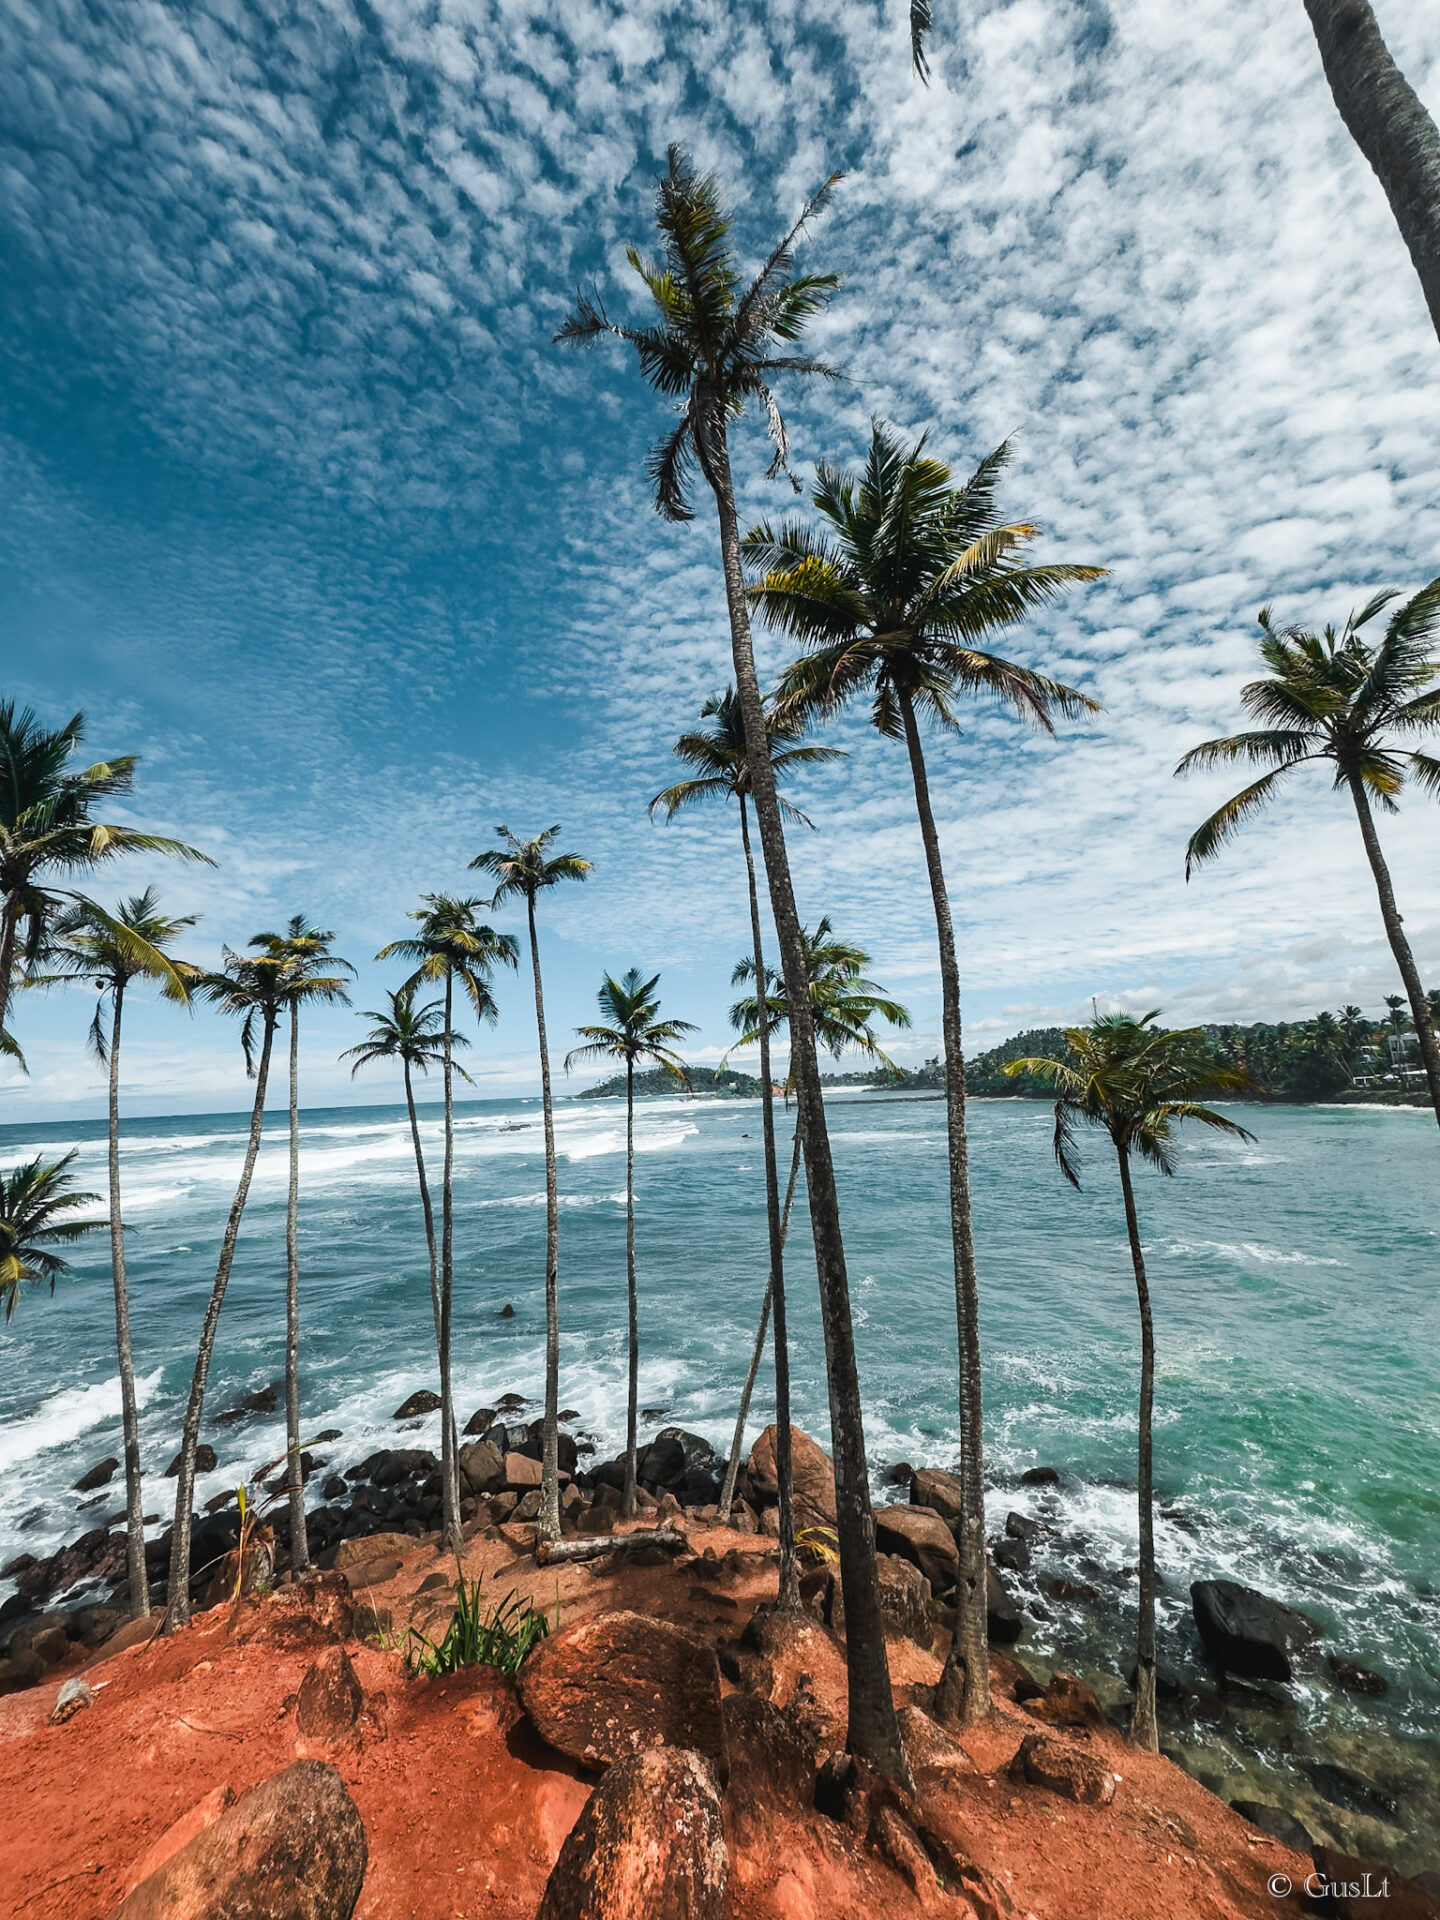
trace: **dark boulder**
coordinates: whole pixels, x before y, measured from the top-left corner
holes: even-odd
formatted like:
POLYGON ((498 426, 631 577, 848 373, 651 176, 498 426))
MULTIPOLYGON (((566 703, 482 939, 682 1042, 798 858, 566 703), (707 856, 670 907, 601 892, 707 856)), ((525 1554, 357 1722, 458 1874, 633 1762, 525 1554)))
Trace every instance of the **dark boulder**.
POLYGON ((484 1435, 494 1422, 496 1410, 491 1408, 480 1408, 473 1413, 463 1430, 465 1437, 484 1435))
POLYGON ((497 1411, 504 1413, 517 1411, 527 1404, 525 1397, 513 1392, 509 1392, 499 1397, 497 1404, 497 1411))
POLYGON ((1113 1801, 1117 1777, 1103 1762, 1074 1744, 1042 1734, 1030 1734, 1025 1737, 1013 1764, 1013 1770, 1018 1777, 1078 1804, 1104 1806, 1113 1801))
POLYGON ((368 1858, 363 1821, 337 1770, 325 1764, 304 1759, 250 1789, 130 1893, 112 1913, 111 1920, 255 1920, 350 1920, 361 1890, 368 1858))
POLYGON ((1031 1564, 1031 1553, 1029 1544, 1025 1539, 1006 1536, 996 1542, 992 1550, 992 1557, 996 1566, 1015 1573, 1028 1572, 1031 1564))
POLYGON ((1231 1808, 1251 1824, 1303 1855, 1310 1855, 1313 1843, 1312 1838, 1300 1821, 1283 1808, 1266 1803, 1243 1800, 1231 1800, 1231 1808))
POLYGON ((376 1457, 369 1475, 371 1484, 379 1488, 393 1487, 410 1478, 438 1470, 439 1462, 434 1453, 424 1449, 390 1449, 383 1458, 376 1457))
POLYGON ((987 1634, 990 1643, 1009 1646, 1020 1639, 1024 1621, 1022 1613, 1003 1585, 994 1567, 987 1562, 986 1575, 987 1634))
POLYGON ((547 1883, 536 1920, 723 1920, 729 1866, 721 1804, 712 1770, 704 1757, 692 1751, 666 1749, 639 1753, 613 1767, 593 1793, 566 1840, 547 1883))
POLYGON ((508 1319, 515 1317, 515 1309, 513 1304, 507 1303, 498 1311, 497 1317, 508 1319))
MULTIPOLYGON (((217 1468, 218 1461, 215 1449, 207 1443, 202 1442, 197 1445, 195 1452, 194 1472, 197 1476, 213 1471, 217 1468)), ((174 1457, 165 1470, 164 1477, 171 1478, 178 1477, 181 1469, 183 1454, 183 1450, 174 1457)))
POLYGON ((667 1488, 682 1481, 687 1469, 684 1447, 679 1440, 669 1436, 658 1436, 640 1451, 637 1464, 637 1477, 648 1486, 667 1488))
POLYGON ((1020 1475, 1019 1484, 1026 1486, 1059 1486, 1061 1476, 1057 1470, 1045 1465, 1027 1470, 1020 1475))
POLYGON ((1388 1683, 1385 1677, 1376 1671, 1337 1655, 1328 1656, 1326 1664, 1336 1685, 1343 1690, 1356 1695, 1379 1697, 1388 1692, 1388 1683))
POLYGON ((958 1520, 962 1512, 962 1492, 960 1480, 949 1472, 934 1468, 921 1468, 915 1472, 910 1483, 910 1499, 912 1504, 935 1511, 948 1521, 958 1520))
POLYGON ((408 1420, 440 1410, 442 1404, 441 1397, 430 1389, 418 1389, 410 1394, 395 1411, 392 1417, 396 1420, 408 1420))
POLYGON ((1306 1616, 1240 1583, 1224 1579, 1196 1581, 1190 1588, 1195 1621, 1210 1658, 1223 1669, 1245 1677, 1288 1682, 1292 1676, 1291 1654, 1320 1636, 1321 1628, 1306 1616))
POLYGON ((1342 1920, 1367 1920, 1378 1911, 1383 1911, 1384 1920, 1440 1920, 1440 1900, 1417 1881, 1402 1877, 1384 1863, 1356 1856, 1325 1845, 1315 1845, 1313 1856, 1316 1872, 1326 1885, 1330 1912, 1342 1920))
POLYGON ((252 1415, 272 1414, 277 1410, 280 1383, 274 1383, 245 1396, 233 1407, 216 1416, 216 1424, 232 1423, 252 1415))
POLYGON ((74 1485, 73 1490, 79 1492, 89 1492, 104 1486, 111 1480, 119 1465, 118 1458, 111 1457, 101 1461, 85 1473, 74 1485))

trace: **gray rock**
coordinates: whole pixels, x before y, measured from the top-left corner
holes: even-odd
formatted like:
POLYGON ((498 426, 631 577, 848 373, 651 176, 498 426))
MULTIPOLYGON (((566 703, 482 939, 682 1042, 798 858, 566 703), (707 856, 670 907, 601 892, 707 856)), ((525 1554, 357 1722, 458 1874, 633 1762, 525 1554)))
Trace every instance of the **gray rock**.
POLYGON ((79 1492, 89 1492, 106 1485, 113 1476, 119 1465, 118 1458, 111 1457, 101 1461, 85 1473, 74 1485, 73 1490, 79 1492))
POLYGON ((1192 1583, 1191 1596, 1195 1622, 1210 1658, 1221 1668, 1244 1677, 1288 1682, 1292 1676, 1291 1653, 1319 1637, 1322 1629, 1308 1617, 1242 1584, 1228 1580, 1205 1580, 1192 1583))
POLYGON ((1312 1837, 1298 1819, 1283 1808, 1267 1803, 1236 1799, 1230 1802, 1232 1809, 1255 1826, 1303 1855, 1310 1855, 1313 1844, 1312 1837))

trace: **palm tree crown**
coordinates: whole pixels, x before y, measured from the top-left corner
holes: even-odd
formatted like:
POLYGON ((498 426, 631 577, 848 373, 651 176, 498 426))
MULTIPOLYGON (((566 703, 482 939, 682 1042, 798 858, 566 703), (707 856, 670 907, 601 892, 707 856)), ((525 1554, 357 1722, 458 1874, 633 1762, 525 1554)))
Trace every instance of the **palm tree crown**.
MULTIPOLYGON (((366 1010, 362 1017, 375 1023, 362 1043, 345 1051, 341 1058, 353 1058, 352 1077, 363 1067, 394 1059, 423 1073, 443 1064, 445 1045, 443 1002, 435 1000, 416 1006, 413 987, 402 987, 387 994, 388 1006, 383 1010, 366 1010)), ((457 1030, 449 1035, 451 1049, 469 1046, 468 1036, 457 1030)), ((469 1080, 468 1074, 452 1061, 453 1070, 469 1080)))
MULTIPOLYGON (((802 929, 809 975, 811 1010, 817 1039, 836 1058, 852 1045, 889 1068, 894 1065, 875 1037, 872 1023, 879 1017, 898 1029, 911 1026, 909 1011, 863 974, 871 959, 863 948, 835 937, 829 915, 819 921, 813 933, 802 929)), ((748 955, 732 971, 732 985, 750 984, 753 991, 730 1007, 730 1024, 741 1031, 737 1046, 751 1045, 760 1035, 759 999, 754 992, 755 964, 748 955)), ((773 1033, 788 1018, 788 997, 783 977, 767 969, 765 1003, 768 1028, 773 1033)))
POLYGON ((350 963, 333 955, 329 949, 335 933, 314 928, 301 913, 290 918, 283 932, 266 931, 254 936, 248 945, 279 965, 280 1000, 293 1011, 308 1003, 348 1004, 348 990, 340 973, 324 973, 327 965, 353 977, 355 970, 350 963))
POLYGON ((1295 767, 1311 761, 1330 761, 1336 789, 1359 784, 1383 809, 1393 812, 1407 778, 1440 797, 1440 761, 1389 736, 1413 737, 1440 726, 1440 659, 1433 650, 1440 623, 1440 581, 1438 577, 1392 614, 1378 646, 1362 636, 1362 630, 1398 596, 1393 590, 1376 594, 1338 629, 1328 624, 1321 635, 1298 626, 1276 630, 1269 606, 1260 610, 1261 654, 1269 675, 1242 688, 1241 704, 1261 727, 1203 743, 1184 756, 1175 770, 1179 775, 1234 762, 1270 769, 1214 812, 1189 838, 1186 871, 1215 854, 1243 822, 1271 799, 1280 781, 1295 767))
POLYGON ((1099 578, 1105 570, 1089 566, 1023 564, 1022 554, 1039 530, 1031 523, 1002 524, 995 491, 1009 456, 1008 442, 989 456, 962 487, 954 487, 950 467, 926 454, 924 436, 907 449, 890 429, 876 422, 862 476, 822 463, 812 501, 830 528, 820 532, 802 523, 760 524, 747 535, 741 551, 763 577, 749 595, 770 624, 794 637, 809 651, 782 676, 781 705, 830 714, 863 690, 872 692, 872 722, 887 737, 902 736, 904 704, 954 729, 953 699, 962 693, 998 696, 1049 732, 1056 712, 1069 716, 1096 710, 1097 703, 1081 693, 991 652, 981 644, 992 631, 1015 624, 1071 582, 1099 578))
POLYGON ((549 827, 528 841, 524 841, 503 824, 496 828, 502 846, 480 853, 468 863, 472 869, 480 869, 495 878, 497 884, 490 903, 493 908, 512 896, 523 898, 532 905, 540 891, 567 880, 585 881, 592 869, 592 862, 575 853, 550 854, 549 848, 561 829, 558 825, 549 827))
POLYGON ((105 1001, 137 979, 149 979, 157 985, 166 1000, 188 1006, 191 987, 202 978, 200 970, 189 963, 172 959, 165 950, 185 931, 196 925, 196 915, 168 916, 160 912, 156 888, 151 887, 118 903, 112 915, 97 911, 89 901, 76 901, 60 915, 45 954, 46 963, 57 968, 55 977, 85 981, 96 988, 100 996, 87 1038, 90 1049, 102 1066, 108 1064, 108 1044, 103 1017, 105 1001))
POLYGON ((583 1026, 575 1030, 585 1043, 567 1053, 564 1064, 567 1073, 577 1064, 602 1058, 620 1059, 632 1067, 647 1059, 664 1068, 680 1083, 689 1086, 685 1065, 673 1049, 683 1036, 699 1030, 692 1022, 658 1018, 659 1002, 655 992, 660 974, 645 980, 639 969, 631 967, 619 982, 607 974, 597 994, 600 1012, 608 1024, 583 1026))
POLYGON ((448 974, 460 985, 476 1018, 494 1022, 498 1012, 488 979, 495 963, 518 967, 518 944, 513 935, 500 933, 478 921, 476 911, 486 904, 478 898, 458 898, 442 895, 425 895, 424 905, 409 916, 421 924, 418 935, 386 944, 376 958, 401 957, 418 963, 400 991, 413 992, 420 984, 442 982, 448 974))
POLYGON ((1120 1013, 1098 1015, 1086 1028, 1065 1030, 1070 1060, 1030 1057, 1005 1063, 1006 1077, 1031 1076, 1056 1088, 1054 1154, 1067 1179, 1078 1188, 1080 1163, 1075 1128, 1079 1122, 1102 1127, 1122 1154, 1136 1153, 1167 1176, 1175 1172, 1173 1128, 1186 1120, 1248 1140, 1254 1137, 1242 1126, 1202 1104, 1203 1097, 1250 1090, 1254 1083, 1244 1066, 1222 1064, 1207 1051, 1204 1029, 1170 1031, 1156 1029, 1157 1009, 1138 1018, 1120 1013))
POLYGON ((635 348, 645 381, 679 406, 679 421, 654 449, 647 465, 658 511, 673 522, 690 520, 689 485, 696 463, 713 488, 721 472, 724 425, 752 400, 762 405, 774 451, 769 474, 785 473, 800 491, 788 465, 788 434, 771 384, 777 374, 794 373, 836 378, 834 370, 810 356, 786 352, 840 284, 838 275, 794 275, 794 247, 806 224, 819 213, 841 175, 828 179, 749 284, 743 286, 734 256, 731 219, 723 207, 714 176, 696 173, 686 152, 676 144, 667 149, 667 171, 657 185, 656 222, 663 241, 663 262, 647 263, 632 245, 626 257, 653 299, 659 318, 640 329, 611 322, 598 297, 581 295, 554 340, 583 347, 612 334, 635 348))
MULTIPOLYGON (((695 770, 695 777, 677 783, 657 794, 649 804, 649 814, 671 820, 684 808, 706 799, 748 796, 751 790, 745 729, 740 704, 733 685, 705 700, 700 717, 714 724, 681 735, 671 750, 678 759, 695 770)), ((845 749, 817 744, 799 744, 805 729, 803 715, 777 712, 772 701, 766 707, 766 749, 777 784, 799 765, 828 763, 845 757, 845 749)), ((783 815, 797 824, 810 826, 808 818, 784 798, 776 796, 783 815)))
POLYGON ((73 1150, 57 1162, 46 1163, 40 1158, 13 1167, 7 1175, 0 1176, 0 1292, 4 1297, 7 1323, 16 1309, 21 1282, 41 1285, 48 1281, 52 1294, 57 1277, 68 1270, 68 1262, 52 1248, 75 1240, 106 1225, 105 1219, 75 1220, 69 1217, 74 1209, 97 1202, 99 1195, 74 1190, 69 1170, 78 1150, 73 1150))
POLYGON ((255 1078, 257 1023, 261 1036, 276 1029, 285 1002, 284 961, 274 953, 240 954, 226 946, 222 950, 222 968, 202 975, 196 983, 197 990, 220 1011, 242 1019, 241 1042, 248 1076, 255 1078))

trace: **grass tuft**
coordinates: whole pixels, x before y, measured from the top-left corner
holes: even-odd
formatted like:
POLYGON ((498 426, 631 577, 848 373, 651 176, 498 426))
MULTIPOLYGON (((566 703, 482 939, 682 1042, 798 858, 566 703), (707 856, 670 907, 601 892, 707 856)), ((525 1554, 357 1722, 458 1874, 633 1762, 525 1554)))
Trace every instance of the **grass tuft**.
MULTIPOLYGON (((406 1663, 411 1671, 438 1677, 481 1664, 513 1677, 533 1649, 552 1630, 546 1616, 519 1600, 513 1589, 489 1611, 483 1604, 481 1579, 468 1586, 462 1575, 456 1582, 456 1603, 448 1628, 438 1643, 415 1627, 407 1629, 406 1663)), ((556 1625, 559 1617, 557 1596, 556 1625)))

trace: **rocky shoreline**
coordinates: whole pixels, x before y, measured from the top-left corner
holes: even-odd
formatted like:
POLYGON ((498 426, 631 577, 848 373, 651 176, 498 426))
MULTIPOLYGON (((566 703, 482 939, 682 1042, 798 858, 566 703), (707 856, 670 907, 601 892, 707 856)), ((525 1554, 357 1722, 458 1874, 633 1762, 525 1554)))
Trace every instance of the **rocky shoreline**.
MULTIPOLYGON (((1235 1582, 1214 1578, 1161 1598, 1161 1703, 1164 1752, 1208 1789, 1290 1846, 1324 1845, 1385 1863, 1411 1878, 1440 1872, 1440 1741, 1397 1729, 1393 1683, 1355 1648, 1332 1645, 1319 1623, 1235 1582)), ((1134 1568, 1110 1565, 1071 1515, 1066 1474, 1039 1467, 991 1489, 1014 1500, 991 1541, 989 1633, 1041 1691, 1060 1667, 1081 1677, 1116 1728, 1129 1718, 1134 1568)), ((441 1505, 438 1456, 425 1446, 382 1447, 344 1467, 343 1434, 331 1428, 314 1435, 301 1460, 307 1486, 321 1495, 307 1516, 307 1546, 317 1568, 342 1570, 354 1593, 385 1584, 414 1545, 436 1538, 441 1505)), ((74 1645, 99 1646, 129 1614, 122 1511, 44 1559, 21 1554, 0 1571, 17 1589, 0 1607, 0 1694, 36 1685, 74 1645)), ((959 1484, 946 1470, 899 1463, 887 1470, 875 1514, 887 1613, 898 1624, 950 1626, 959 1484)), ((462 1518, 466 1539, 533 1522, 539 1507, 541 1426, 525 1396, 510 1392, 470 1415, 461 1434, 462 1518)), ((639 1464, 641 1518, 702 1528, 715 1523, 725 1462, 699 1434, 663 1422, 668 1409, 649 1408, 639 1464)), ((619 1520, 624 1456, 603 1461, 572 1410, 561 1412, 562 1536, 605 1534, 619 1520)), ((240 1517, 235 1492, 216 1496, 194 1522, 192 1598, 210 1606, 234 1590, 240 1517)), ((253 1477, 260 1520, 241 1579, 258 1590, 288 1581, 289 1528, 282 1459, 253 1477)), ((739 1471, 729 1527, 742 1534, 778 1533, 773 1455, 766 1432, 739 1471)), ((829 1462, 812 1439, 795 1434, 797 1524, 815 1526, 834 1521, 829 1462)), ((825 1625, 837 1626, 838 1583, 823 1565, 806 1577, 806 1602, 825 1625)), ((163 1607, 170 1529, 147 1540, 152 1606, 163 1607)), ((399 1439, 434 1415, 437 1397, 422 1389, 395 1410, 399 1439)), ((216 1418, 219 1425, 274 1411, 269 1388, 216 1418)), ((108 1460, 79 1484, 106 1485, 108 1460)), ((1172 1524, 1201 1525, 1194 1517, 1170 1510, 1172 1524)))

